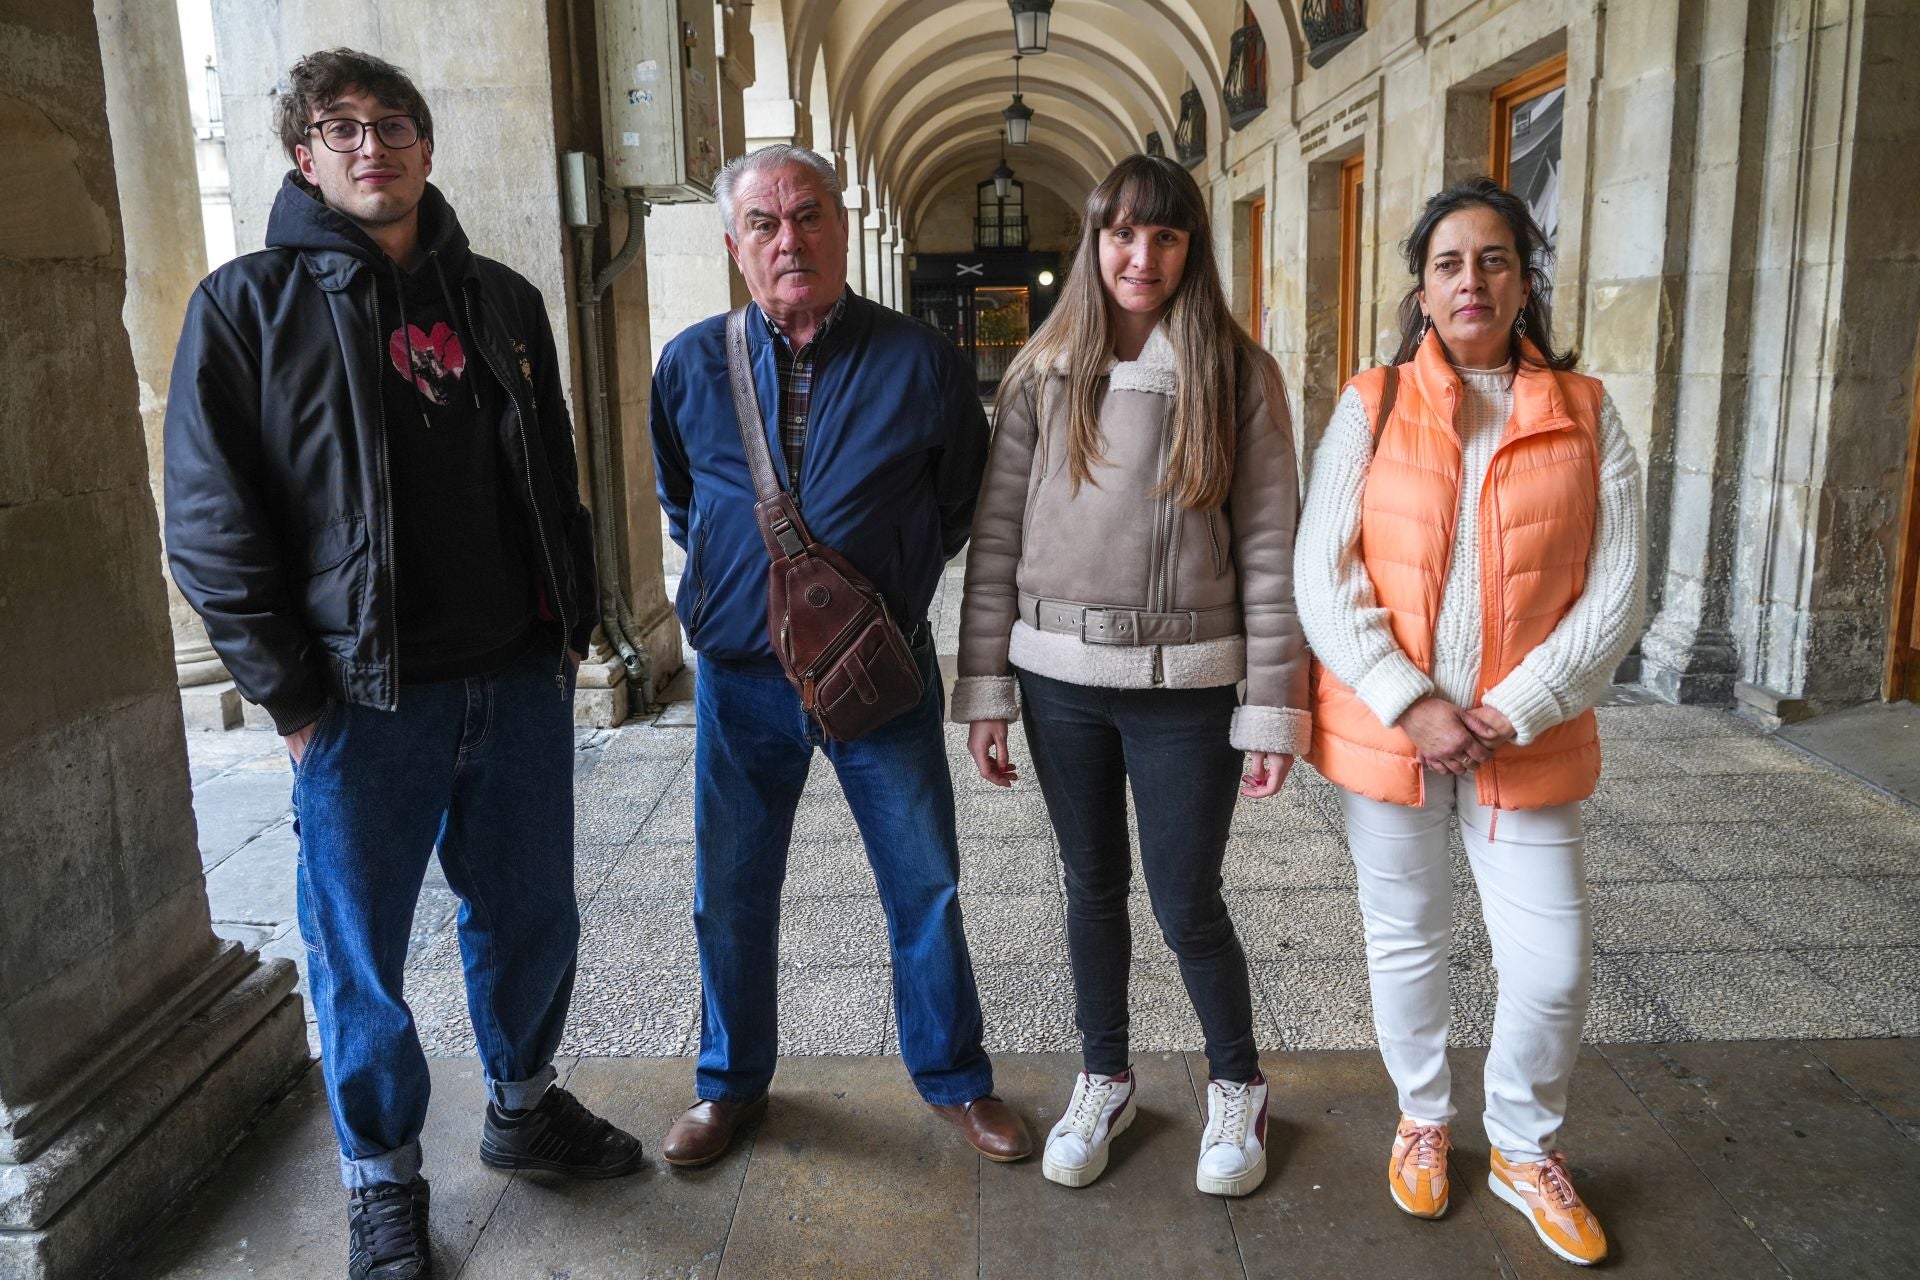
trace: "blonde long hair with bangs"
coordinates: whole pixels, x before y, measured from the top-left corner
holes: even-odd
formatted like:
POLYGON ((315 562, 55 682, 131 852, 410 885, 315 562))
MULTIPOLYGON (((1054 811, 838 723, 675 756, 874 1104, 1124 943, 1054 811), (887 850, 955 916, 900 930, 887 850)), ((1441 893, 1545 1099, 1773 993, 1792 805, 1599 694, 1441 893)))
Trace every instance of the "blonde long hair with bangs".
POLYGON ((1107 299, 1099 267, 1099 232, 1121 223, 1171 227, 1188 233, 1189 243, 1182 277, 1160 324, 1175 353, 1177 380, 1168 466, 1157 491, 1191 511, 1222 507, 1233 482, 1241 361, 1252 358, 1261 372, 1269 405, 1276 413, 1285 402, 1276 364, 1240 326, 1228 306, 1217 267, 1205 198, 1188 171, 1168 158, 1136 154, 1123 159, 1090 194, 1085 205, 1080 241, 1055 308, 1011 364, 996 396, 996 416, 1009 397, 1032 384, 1039 412, 1047 373, 1064 367, 1068 412, 1067 463, 1073 490, 1096 481, 1093 468, 1106 462, 1099 419, 1100 383, 1113 352, 1107 299))

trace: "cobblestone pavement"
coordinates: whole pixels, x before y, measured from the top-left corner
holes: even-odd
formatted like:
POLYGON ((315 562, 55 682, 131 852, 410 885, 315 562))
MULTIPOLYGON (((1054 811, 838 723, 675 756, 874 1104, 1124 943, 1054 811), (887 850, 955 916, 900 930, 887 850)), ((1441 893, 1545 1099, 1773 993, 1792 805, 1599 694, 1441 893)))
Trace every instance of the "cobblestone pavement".
MULTIPOLYGON (((1602 1042, 1920 1035, 1920 812, 1714 710, 1638 704, 1622 690, 1619 704, 1601 707, 1604 777, 1587 810, 1597 956, 1587 1039, 1602 1042)), ((577 878, 584 922, 579 976, 564 1054, 683 1055, 697 1044, 698 979, 690 910, 693 881, 690 703, 673 702, 644 723, 577 738, 577 878)), ((1280 797, 1238 806, 1226 870, 1229 902, 1254 969, 1259 1042, 1264 1048, 1358 1049, 1372 1044, 1361 927, 1334 789, 1303 765, 1280 797)), ((958 803, 965 916, 993 1048, 1050 1052, 1074 1047, 1060 872, 1037 783, 1002 793, 978 779, 964 753, 964 730, 950 725, 946 736, 958 803)), ((782 1055, 895 1052, 883 917, 849 813, 823 760, 818 758, 800 807, 782 916, 782 1055)), ((286 755, 270 732, 192 733, 189 744, 207 885, 220 931, 305 964, 294 920, 294 851, 286 755)), ((430 1053, 472 1053, 454 924, 458 902, 434 866, 423 891, 409 955, 409 996, 430 1053)), ((1140 1051, 1200 1048, 1199 1030, 1136 877, 1133 1032, 1140 1051)), ((1494 984, 1480 908, 1455 835, 1454 1040, 1484 1045, 1491 1030, 1494 984)), ((934 612, 941 652, 954 651, 959 573, 951 571, 934 612)))

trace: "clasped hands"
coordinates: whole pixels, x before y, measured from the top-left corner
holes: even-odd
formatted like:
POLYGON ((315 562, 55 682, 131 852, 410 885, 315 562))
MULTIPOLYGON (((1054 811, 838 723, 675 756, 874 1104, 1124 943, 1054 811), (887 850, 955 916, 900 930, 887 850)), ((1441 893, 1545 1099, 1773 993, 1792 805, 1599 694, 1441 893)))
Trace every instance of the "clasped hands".
POLYGON ((1496 748, 1516 737, 1514 727, 1504 713, 1484 704, 1468 711, 1437 696, 1429 695, 1413 703, 1397 723, 1413 740, 1423 767, 1451 775, 1462 775, 1490 758, 1496 748))

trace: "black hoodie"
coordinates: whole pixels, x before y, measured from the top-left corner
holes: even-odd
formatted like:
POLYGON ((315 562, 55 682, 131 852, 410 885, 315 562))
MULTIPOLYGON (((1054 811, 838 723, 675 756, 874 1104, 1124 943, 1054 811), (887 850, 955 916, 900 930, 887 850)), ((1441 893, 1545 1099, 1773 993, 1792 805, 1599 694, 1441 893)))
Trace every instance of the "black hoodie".
POLYGON ((524 645, 538 618, 551 620, 557 696, 565 696, 565 643, 582 649, 598 615, 589 517, 579 502, 572 439, 552 336, 539 293, 518 274, 469 250, 452 209, 430 183, 421 202, 422 255, 413 272, 400 273, 366 234, 288 174, 269 219, 266 249, 229 262, 204 280, 191 301, 177 354, 166 420, 166 534, 173 574, 243 693, 267 708, 284 734, 316 719, 330 696, 388 709, 398 704, 401 682, 481 670, 524 645))
POLYGON ((394 510, 400 678, 403 684, 483 675, 524 651, 538 608, 523 508, 516 501, 499 433, 489 427, 499 420, 505 394, 462 332, 466 320, 448 282, 465 276, 469 254, 466 237, 443 201, 421 211, 419 255, 411 269, 401 269, 382 255, 375 263, 386 359, 382 376, 394 510))

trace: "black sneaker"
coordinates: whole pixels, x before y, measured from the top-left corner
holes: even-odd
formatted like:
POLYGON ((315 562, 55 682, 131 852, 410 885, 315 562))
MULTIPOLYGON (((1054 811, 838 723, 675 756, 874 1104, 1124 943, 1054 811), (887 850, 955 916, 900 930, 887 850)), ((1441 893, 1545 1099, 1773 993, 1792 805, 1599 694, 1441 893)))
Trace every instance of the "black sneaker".
POLYGON ((430 1280, 432 1271, 428 1228, 429 1186, 425 1178, 417 1177, 407 1184, 385 1182, 350 1190, 348 1207, 350 1235, 348 1280, 430 1280))
POLYGON ((587 1178, 609 1178, 627 1175, 641 1167, 643 1155, 640 1141, 591 1113, 569 1093, 558 1087, 550 1087, 533 1110, 514 1116, 504 1115, 492 1102, 488 1104, 480 1152, 483 1163, 496 1169, 531 1169, 587 1178))

